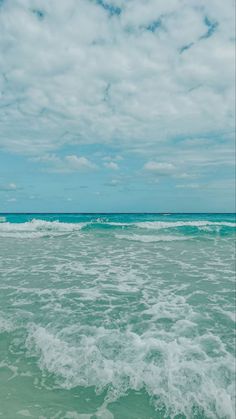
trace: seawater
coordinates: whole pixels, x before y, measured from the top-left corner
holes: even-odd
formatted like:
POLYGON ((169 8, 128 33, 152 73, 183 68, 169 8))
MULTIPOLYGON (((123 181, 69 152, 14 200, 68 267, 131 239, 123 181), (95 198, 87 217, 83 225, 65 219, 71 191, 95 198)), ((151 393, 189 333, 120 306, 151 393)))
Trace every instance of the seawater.
POLYGON ((0 219, 0 415, 5 419, 29 417, 35 418, 102 419, 207 418, 234 419, 235 412, 235 216, 228 214, 174 214, 37 214, 1 214, 0 219))

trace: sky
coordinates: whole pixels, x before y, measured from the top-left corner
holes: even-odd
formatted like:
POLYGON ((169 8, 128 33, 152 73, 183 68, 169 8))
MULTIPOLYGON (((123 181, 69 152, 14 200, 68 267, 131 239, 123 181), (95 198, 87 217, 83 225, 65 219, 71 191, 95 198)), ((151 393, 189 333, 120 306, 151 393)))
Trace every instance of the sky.
POLYGON ((235 96, 235 27, 234 0, 5 0, 0 0, 0 212, 235 212, 234 176, 235 96))

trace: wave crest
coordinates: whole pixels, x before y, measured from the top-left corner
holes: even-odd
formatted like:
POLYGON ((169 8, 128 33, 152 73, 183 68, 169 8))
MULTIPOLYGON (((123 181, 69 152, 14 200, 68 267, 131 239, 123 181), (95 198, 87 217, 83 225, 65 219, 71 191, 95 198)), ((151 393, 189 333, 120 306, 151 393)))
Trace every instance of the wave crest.
MULTIPOLYGON (((205 220, 197 221, 153 221, 131 222, 116 222, 105 220, 99 219, 82 222, 47 221, 40 219, 35 219, 25 222, 14 223, 2 220, 0 223, 0 237, 19 238, 25 239, 30 238, 36 238, 52 236, 58 236, 80 231, 83 229, 126 229, 136 229, 159 230, 171 229, 196 228, 200 231, 207 232, 217 232, 221 230, 221 228, 230 228, 231 230, 236 227, 236 223, 224 221, 209 221, 205 220)), ((185 238, 171 236, 147 237, 143 236, 143 237, 133 234, 128 240, 137 240, 145 242, 158 241, 163 241, 182 240, 185 238)), ((116 238, 126 238, 120 236, 116 238)))
POLYGON ((79 231, 89 223, 66 223, 58 221, 48 221, 42 220, 34 219, 28 222, 22 223, 15 223, 5 222, 0 224, 0 236, 3 237, 26 238, 37 238, 49 236, 55 236, 73 232, 75 231, 79 231))
MULTIPOLYGON (((141 336, 131 331, 122 331, 100 327, 78 327, 72 331, 80 338, 75 345, 68 341, 68 330, 64 329, 59 333, 52 332, 43 327, 33 324, 30 328, 26 345, 30 354, 38 357, 40 368, 49 372, 57 378, 57 383, 63 388, 70 389, 77 386, 95 386, 98 392, 108 389, 107 401, 111 402, 126 394, 129 390, 140 391, 145 390, 153 399, 154 404, 158 410, 165 405, 168 418, 182 413, 187 417, 192 417, 194 409, 205 412, 207 416, 234 418, 234 393, 231 379, 227 383, 225 377, 233 377, 233 357, 225 351, 224 345, 218 337, 208 334, 191 338, 185 336, 174 340, 164 334, 159 334, 154 331, 148 331, 141 336), (212 347, 219 354, 215 359, 208 356, 208 347, 212 347)), ((180 324, 179 328, 194 327, 194 323, 180 324)))
POLYGON ((221 222, 203 220, 201 221, 171 221, 167 222, 161 221, 153 221, 139 222, 135 223, 136 226, 140 228, 153 229, 165 229, 170 228, 189 227, 194 227, 198 228, 207 227, 227 227, 234 228, 236 227, 236 223, 232 222, 221 221, 221 222))

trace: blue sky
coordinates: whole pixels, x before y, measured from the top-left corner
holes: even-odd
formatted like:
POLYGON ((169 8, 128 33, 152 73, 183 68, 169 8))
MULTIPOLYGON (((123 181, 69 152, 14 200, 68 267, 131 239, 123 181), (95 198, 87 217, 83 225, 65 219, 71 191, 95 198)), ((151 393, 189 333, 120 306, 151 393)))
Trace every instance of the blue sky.
POLYGON ((234 1, 207 0, 66 0, 0 0, 0 212, 49 211, 107 212, 126 211, 175 212, 234 211, 234 84, 234 1))

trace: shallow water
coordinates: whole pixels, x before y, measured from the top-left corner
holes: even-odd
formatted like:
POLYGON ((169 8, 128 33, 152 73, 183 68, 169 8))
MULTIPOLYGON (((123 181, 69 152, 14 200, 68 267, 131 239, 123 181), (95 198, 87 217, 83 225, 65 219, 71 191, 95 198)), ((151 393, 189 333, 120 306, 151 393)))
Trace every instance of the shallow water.
POLYGON ((155 215, 151 214, 133 215, 91 215, 71 214, 19 215, 9 214, 0 216, 0 414, 5 419, 13 419, 18 417, 91 419, 218 418, 234 418, 234 392, 235 366, 234 347, 235 307, 235 219, 233 215, 155 215))

